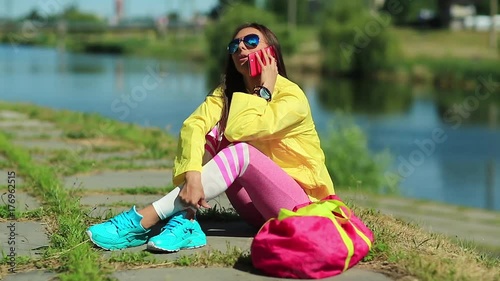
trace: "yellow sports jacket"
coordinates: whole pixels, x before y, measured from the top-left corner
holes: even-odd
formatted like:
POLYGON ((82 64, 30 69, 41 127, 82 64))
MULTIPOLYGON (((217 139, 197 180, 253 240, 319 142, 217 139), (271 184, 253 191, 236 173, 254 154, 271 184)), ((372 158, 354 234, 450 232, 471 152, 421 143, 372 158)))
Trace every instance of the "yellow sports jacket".
MULTIPOLYGON (((316 201, 334 193, 334 186, 324 162, 325 158, 324 153, 320 147, 320 140, 315 128, 307 98, 299 86, 282 76, 278 75, 274 91, 270 102, 256 96, 240 92, 234 92, 230 107, 227 124, 224 135, 231 142, 237 141, 246 142, 256 148, 271 159, 293 178, 298 182, 312 201, 316 201)), ((180 133, 178 148, 174 163, 173 176, 173 182, 175 186, 181 185, 185 179, 185 171, 202 171, 202 159, 204 154, 205 136, 217 123, 220 119, 223 106, 223 93, 220 86, 184 121, 180 133)))

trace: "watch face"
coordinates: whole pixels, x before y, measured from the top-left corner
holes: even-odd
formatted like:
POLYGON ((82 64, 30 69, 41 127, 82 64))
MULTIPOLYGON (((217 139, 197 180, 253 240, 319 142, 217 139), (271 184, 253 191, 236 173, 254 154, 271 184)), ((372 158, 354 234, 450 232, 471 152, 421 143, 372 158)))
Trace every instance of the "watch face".
POLYGON ((271 97, 271 95, 269 91, 265 88, 261 88, 259 92, 260 97, 265 98, 263 99, 269 100, 271 97))

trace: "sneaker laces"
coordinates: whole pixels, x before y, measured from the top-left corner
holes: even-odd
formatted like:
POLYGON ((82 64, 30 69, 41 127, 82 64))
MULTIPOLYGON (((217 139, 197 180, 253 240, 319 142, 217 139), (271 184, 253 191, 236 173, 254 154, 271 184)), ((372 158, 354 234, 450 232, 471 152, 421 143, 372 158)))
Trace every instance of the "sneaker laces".
POLYGON ((183 225, 186 219, 181 215, 177 215, 177 216, 172 217, 169 221, 162 229, 162 231, 165 230, 169 230, 167 231, 173 232, 173 231, 177 226, 182 225, 183 225))
POLYGON ((119 226, 125 226, 128 228, 134 228, 136 227, 133 222, 127 214, 128 213, 123 212, 118 215, 112 218, 111 219, 110 221, 118 230, 119 226))

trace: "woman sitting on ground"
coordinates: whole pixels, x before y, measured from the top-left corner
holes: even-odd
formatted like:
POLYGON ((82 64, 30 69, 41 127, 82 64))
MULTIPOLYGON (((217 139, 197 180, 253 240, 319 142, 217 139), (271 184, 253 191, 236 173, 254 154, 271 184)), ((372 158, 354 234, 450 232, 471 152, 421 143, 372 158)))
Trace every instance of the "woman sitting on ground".
POLYGON ((228 54, 223 81, 184 122, 180 134, 178 150, 174 165, 173 176, 174 189, 163 197, 141 210, 136 210, 135 206, 105 222, 89 227, 87 233, 94 244, 104 249, 113 250, 139 246, 147 243, 147 250, 174 252, 206 245, 206 237, 194 215, 200 207, 210 208, 207 202, 225 192, 236 212, 251 225, 259 227, 267 220, 277 216, 281 208, 292 209, 297 205, 321 199, 334 193, 334 187, 324 162, 324 157, 306 96, 299 86, 288 80, 279 43, 274 33, 264 26, 256 23, 250 23, 237 28, 227 48, 228 54), (274 47, 275 57, 269 51, 256 58, 262 69, 261 75, 250 76, 248 55, 269 46, 274 47), (160 234, 149 238, 150 227, 170 217, 160 234))

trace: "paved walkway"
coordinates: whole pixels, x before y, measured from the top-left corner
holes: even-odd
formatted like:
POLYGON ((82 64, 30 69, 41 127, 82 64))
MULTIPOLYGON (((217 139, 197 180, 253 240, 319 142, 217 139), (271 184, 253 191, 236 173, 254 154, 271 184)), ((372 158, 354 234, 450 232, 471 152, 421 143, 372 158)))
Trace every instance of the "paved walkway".
MULTIPOLYGON (((135 195, 119 193, 117 190, 135 189, 145 187, 161 188, 171 185, 171 169, 158 167, 171 166, 172 160, 142 159, 135 161, 136 152, 95 152, 85 153, 85 158, 98 162, 112 158, 115 163, 130 163, 143 168, 130 170, 94 170, 90 172, 63 177, 64 188, 78 188, 83 194, 79 202, 89 215, 104 219, 110 212, 114 214, 129 209, 132 204, 142 207, 157 199, 156 195, 139 194, 135 195)), ((60 150, 71 152, 86 149, 82 144, 65 140, 60 129, 48 122, 30 119, 25 115, 8 111, 0 111, 0 129, 14 137, 14 143, 29 150, 36 161, 41 164, 47 163, 48 159, 60 150)), ((157 268, 117 271, 112 276, 121 281, 144 279, 145 280, 239 280, 243 281, 260 280, 281 280, 260 275, 256 272, 251 273, 233 268, 157 268)), ((157 261, 174 260, 181 256, 211 250, 228 251, 228 246, 237 247, 245 251, 249 250, 255 231, 242 221, 226 222, 227 223, 202 222, 202 227, 209 239, 206 247, 169 254, 153 254, 157 261)), ((44 225, 36 221, 16 222, 18 251, 16 255, 25 255, 37 258, 49 242, 44 225)), ((363 280, 384 281, 392 280, 382 274, 359 268, 354 268, 343 274, 326 280, 345 281, 363 280)), ((55 277, 55 273, 40 270, 9 275, 4 279, 11 281, 34 280, 49 280, 55 277)), ((17 210, 33 210, 40 205, 39 200, 27 194, 18 193, 17 210)), ((8 252, 8 222, 0 222, 0 237, 3 251, 8 252)), ((213 200, 211 204, 216 204, 220 207, 231 208, 230 203, 224 195, 213 200)), ((145 250, 145 246, 123 250, 123 252, 139 252, 145 250)), ((0 182, 6 182, 7 170, 0 169, 0 182)), ((18 175, 18 190, 22 189, 22 176, 18 175)), ((103 257, 110 257, 114 252, 102 251, 103 257)), ((6 159, 0 157, 0 163, 6 159)))
POLYGON ((444 204, 428 201, 414 200, 402 198, 390 197, 370 197, 359 194, 346 194, 345 198, 363 207, 372 207, 378 210, 382 213, 394 216, 417 224, 428 231, 443 234, 453 238, 471 241, 486 248, 496 248, 496 252, 500 254, 500 212, 491 211, 444 204))
MULTIPOLYGON (((143 159, 135 161, 136 151, 128 152, 92 152, 85 155, 86 159, 91 159, 97 162, 113 158, 114 163, 132 163, 140 168, 129 170, 94 170, 90 172, 63 177, 64 188, 77 188, 83 190, 80 203, 89 215, 104 219, 111 212, 115 214, 129 209, 132 204, 142 207, 157 199, 156 195, 139 194, 135 195, 120 193, 116 190, 127 190, 145 187, 162 188, 171 185, 171 169, 158 167, 172 166, 171 160, 143 159)), ((480 210, 470 210, 458 207, 398 198, 386 198, 368 197, 357 194, 350 194, 343 197, 361 206, 370 206, 389 214, 417 222, 429 230, 476 241, 485 245, 500 246, 498 237, 500 226, 499 214, 480 210)), ((0 130, 13 135, 15 144, 30 150, 33 158, 41 164, 47 163, 47 159, 60 149, 68 150, 86 149, 75 142, 67 142, 62 135, 62 131, 51 123, 28 119, 25 115, 8 111, 0 111, 0 130)), ((250 273, 232 268, 158 268, 117 271, 112 276, 122 281, 142 279, 149 280, 239 280, 243 281, 260 280, 282 280, 262 276, 257 273, 250 273)), ((157 260, 172 260, 184 255, 214 249, 225 251, 228 245, 245 250, 249 249, 255 231, 244 223, 239 221, 228 223, 203 223, 202 226, 208 237, 208 243, 206 247, 173 254, 153 254, 157 260)), ((49 242, 44 225, 36 221, 16 222, 18 238, 19 255, 26 255, 37 258, 49 242)), ((356 267, 341 275, 327 280, 344 281, 362 280, 383 281, 392 279, 378 273, 356 267)), ((55 273, 39 271, 9 275, 5 280, 19 281, 26 280, 49 280, 54 277, 55 273)), ((17 205, 20 210, 33 210, 40 205, 39 200, 19 191, 17 205)), ((0 236, 3 251, 8 253, 8 222, 3 221, 0 225, 0 236)), ((6 180, 5 158, 0 156, 0 187, 6 180)), ((219 206, 231 207, 226 197, 222 196, 216 199, 219 206)), ((136 252, 143 251, 145 247, 136 247, 123 252, 136 252)), ((17 178, 18 186, 23 187, 22 175, 17 178)), ((102 252, 103 256, 110 256, 111 252, 102 252)))

